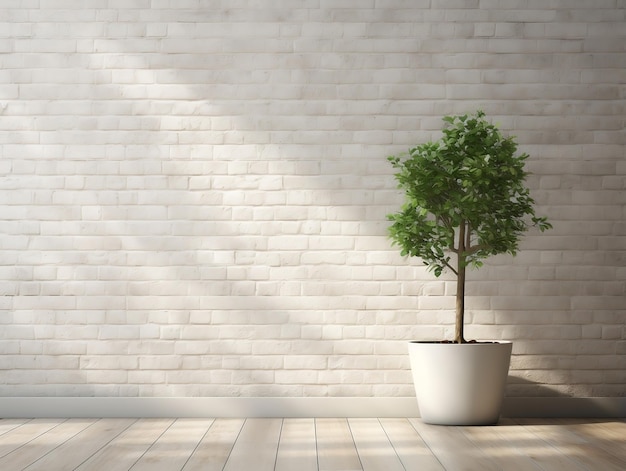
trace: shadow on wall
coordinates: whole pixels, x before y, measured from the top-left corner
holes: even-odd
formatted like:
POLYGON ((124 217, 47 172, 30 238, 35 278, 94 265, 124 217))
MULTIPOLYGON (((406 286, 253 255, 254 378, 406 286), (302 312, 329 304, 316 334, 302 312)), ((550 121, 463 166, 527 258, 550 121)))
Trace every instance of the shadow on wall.
MULTIPOLYGON (((378 139, 390 144, 396 122, 385 98, 367 102, 352 94, 353 84, 343 84, 346 74, 380 70, 384 55, 369 55, 352 64, 347 54, 293 53, 293 48, 263 53, 241 51, 242 39, 259 31, 245 30, 246 24, 223 22, 221 10, 191 13, 172 10, 178 16, 165 23, 147 25, 133 24, 111 29, 106 38, 95 38, 93 49, 72 55, 42 52, 48 62, 68 70, 70 79, 52 87, 20 82, 21 103, 45 101, 48 115, 38 118, 36 129, 24 118, 23 141, 43 144, 11 146, 2 154, 19 162, 5 187, 17 195, 11 233, 20 252, 12 305, 16 334, 23 352, 45 352, 36 385, 32 371, 12 370, 12 382, 30 394, 143 395, 279 394, 328 394, 317 373, 327 367, 326 356, 337 351, 333 343, 346 337, 346 330, 358 322, 369 295, 381 294, 374 270, 388 272, 387 243, 380 218, 395 195, 378 139), (325 96, 340 84, 345 97, 325 96), (210 23, 214 28, 195 31, 197 21, 210 23), (336 64, 325 72, 319 70, 323 60, 336 64), (370 249, 379 249, 372 268, 370 249), (25 340, 19 328, 34 331, 25 340), (136 50, 126 48, 136 40, 136 50), (284 365, 281 355, 291 355, 284 365)), ((297 18, 279 27, 299 38, 297 18)), ((332 372, 329 380, 345 390, 345 378, 332 372)), ((357 325, 354 344, 365 341, 357 325)), ((277 22, 263 35, 275 37, 277 22)), ((73 17, 56 16, 72 26, 73 17)))
POLYGON ((521 418, 521 417, 530 418, 538 417, 545 418, 560 418, 564 417, 575 418, 626 417, 626 402, 624 398, 614 397, 573 397, 542 384, 514 376, 509 375, 507 391, 502 410, 502 417, 521 418), (510 386, 517 387, 521 386, 526 390, 534 392, 532 396, 510 396, 510 386))
MULTIPOLYGON (((510 372, 507 380, 506 397, 522 397, 526 398, 531 397, 539 397, 543 398, 552 397, 557 398, 572 397, 546 385, 538 382, 525 379, 513 374, 515 372, 510 372)), ((518 369, 516 372, 520 372, 518 369)))

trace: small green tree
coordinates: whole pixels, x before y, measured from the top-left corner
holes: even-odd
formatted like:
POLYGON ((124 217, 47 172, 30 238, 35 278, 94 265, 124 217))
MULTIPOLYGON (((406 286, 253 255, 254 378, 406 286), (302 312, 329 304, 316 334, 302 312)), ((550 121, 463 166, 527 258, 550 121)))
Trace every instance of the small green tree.
POLYGON ((387 215, 392 224, 388 230, 392 241, 400 247, 402 255, 419 257, 438 278, 446 268, 457 276, 455 343, 465 343, 464 328, 466 267, 482 267, 482 260, 492 255, 503 253, 516 254, 521 236, 532 224, 542 231, 552 227, 545 217, 536 217, 533 209, 534 201, 525 185, 526 172, 523 167, 528 154, 515 155, 518 146, 512 137, 505 138, 496 127, 487 121, 482 111, 477 111, 474 115, 444 116, 443 136, 439 141, 421 144, 398 156, 387 158, 397 171, 395 175, 400 188, 405 191, 405 202, 398 213, 387 215))

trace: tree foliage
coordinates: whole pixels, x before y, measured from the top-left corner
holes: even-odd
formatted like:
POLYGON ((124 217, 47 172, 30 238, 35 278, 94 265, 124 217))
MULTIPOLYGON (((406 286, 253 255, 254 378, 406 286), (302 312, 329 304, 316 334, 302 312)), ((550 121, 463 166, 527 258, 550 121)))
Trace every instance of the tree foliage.
MULTIPOLYGON (((527 174, 524 168, 528 155, 524 153, 516 155, 517 145, 512 137, 504 137, 498 129, 487 121, 483 112, 479 111, 472 115, 447 116, 443 118, 445 125, 442 138, 436 142, 428 142, 412 148, 407 153, 387 158, 397 171, 395 175, 399 186, 405 193, 405 201, 399 212, 387 216, 391 223, 389 230, 392 241, 400 247, 403 255, 419 257, 439 277, 446 268, 455 273, 463 285, 456 295, 464 296, 465 270, 466 266, 481 267, 484 259, 492 255, 503 253, 516 254, 521 236, 530 226, 535 225, 542 231, 551 227, 545 217, 536 217, 534 210, 534 201, 525 185, 527 174)), ((457 298, 457 323, 464 313, 459 311, 457 298)))

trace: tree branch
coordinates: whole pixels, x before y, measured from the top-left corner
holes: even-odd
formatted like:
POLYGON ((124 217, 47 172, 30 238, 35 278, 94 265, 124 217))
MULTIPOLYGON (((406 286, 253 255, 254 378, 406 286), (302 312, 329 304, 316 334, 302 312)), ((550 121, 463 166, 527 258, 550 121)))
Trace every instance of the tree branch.
POLYGON ((451 265, 446 261, 444 261, 444 263, 457 277, 458 275, 458 271, 451 265))

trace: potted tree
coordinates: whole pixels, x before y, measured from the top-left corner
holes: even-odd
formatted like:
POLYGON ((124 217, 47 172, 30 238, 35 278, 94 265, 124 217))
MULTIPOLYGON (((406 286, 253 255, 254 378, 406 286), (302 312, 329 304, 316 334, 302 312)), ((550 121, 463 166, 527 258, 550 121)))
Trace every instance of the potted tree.
POLYGON ((485 258, 502 253, 516 254, 522 234, 532 225, 543 231, 551 227, 545 217, 536 217, 534 210, 534 201, 525 185, 526 172, 524 166, 527 154, 516 155, 517 145, 512 137, 504 137, 498 129, 486 120, 484 112, 478 111, 473 115, 446 116, 442 138, 436 142, 428 142, 412 148, 406 153, 388 158, 395 169, 398 186, 405 191, 405 202, 398 212, 387 216, 391 223, 389 231, 393 244, 400 247, 402 255, 419 257, 438 278, 446 269, 456 276, 456 311, 455 334, 452 340, 409 343, 409 350, 412 370, 421 417, 427 423, 464 425, 497 423, 499 417, 509 366, 512 346, 510 342, 466 340, 464 332, 466 271, 468 267, 481 267, 485 258))

